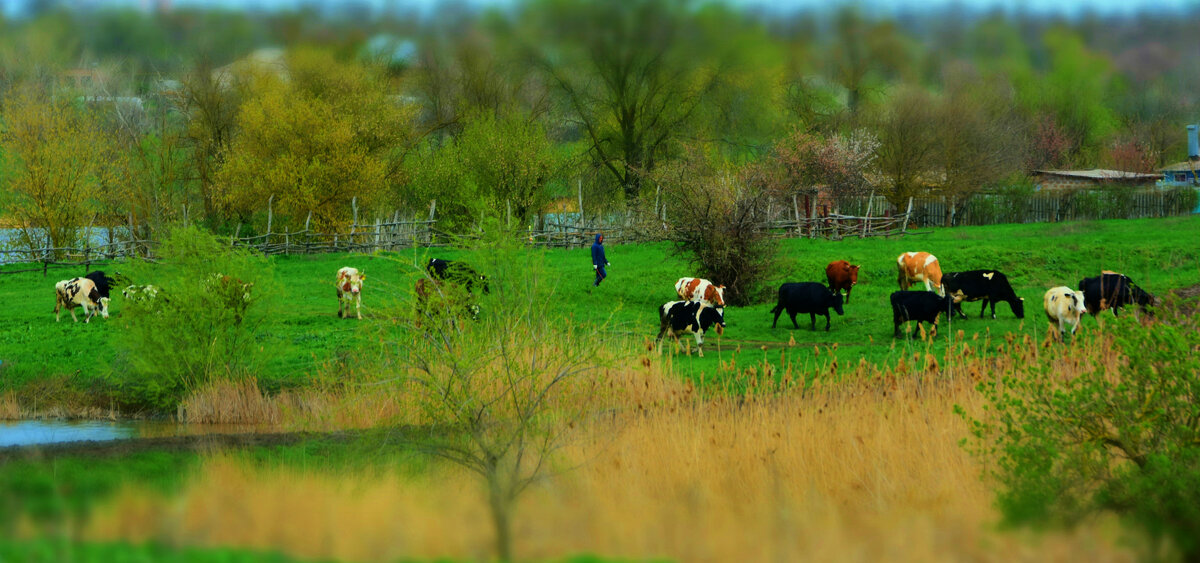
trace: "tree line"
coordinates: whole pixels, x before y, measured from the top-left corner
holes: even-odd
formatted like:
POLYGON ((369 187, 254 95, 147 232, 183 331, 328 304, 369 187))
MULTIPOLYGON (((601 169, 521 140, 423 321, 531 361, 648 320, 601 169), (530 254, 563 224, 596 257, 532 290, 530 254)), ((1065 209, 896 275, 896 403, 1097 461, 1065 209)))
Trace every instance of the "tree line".
POLYGON ((114 8, 66 9, 42 2, 34 17, 0 22, 0 219, 23 230, 30 245, 67 246, 84 226, 127 226, 147 239, 177 221, 200 223, 217 232, 261 228, 269 199, 277 226, 337 226, 350 221, 352 199, 367 216, 427 208, 436 199, 440 229, 468 231, 491 216, 533 226, 548 213, 574 211, 579 197, 591 213, 627 208, 670 218, 696 215, 669 208, 701 198, 741 198, 730 186, 783 200, 820 191, 835 200, 874 191, 898 203, 914 195, 936 195, 958 203, 980 190, 1023 183, 1029 170, 1102 167, 1144 172, 1185 157, 1183 126, 1194 109, 1195 63, 1181 55, 1198 46, 1189 30, 1197 14, 1129 20, 1088 16, 1073 21, 998 13, 969 15, 953 10, 889 19, 872 17, 853 8, 769 16, 719 3, 661 0, 611 2, 533 0, 503 9, 473 11, 449 7, 428 18, 400 12, 321 14, 314 9, 267 13, 191 9, 151 12, 114 8))

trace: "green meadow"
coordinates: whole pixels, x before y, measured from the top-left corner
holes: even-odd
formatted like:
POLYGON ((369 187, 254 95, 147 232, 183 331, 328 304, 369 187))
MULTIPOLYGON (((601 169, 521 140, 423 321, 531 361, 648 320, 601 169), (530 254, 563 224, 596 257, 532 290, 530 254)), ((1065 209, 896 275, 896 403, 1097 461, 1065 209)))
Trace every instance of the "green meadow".
MULTIPOLYGON (((741 367, 764 361, 804 368, 835 347, 838 360, 888 365, 927 347, 941 348, 947 336, 961 330, 968 339, 1020 334, 1043 339, 1048 326, 1040 304, 1045 289, 1059 285, 1074 287, 1080 279, 1107 269, 1125 273, 1154 295, 1200 283, 1200 216, 1165 219, 1125 220, 935 229, 916 232, 902 238, 832 241, 801 239, 782 240, 778 268, 752 307, 727 307, 725 336, 707 335, 704 358, 680 355, 673 364, 677 372, 698 382, 719 383, 719 362, 736 358, 741 367), (895 257, 905 251, 929 251, 938 257, 944 272, 994 267, 1006 273, 1026 305, 1026 319, 1016 319, 1006 303, 997 305, 997 319, 979 318, 979 303, 963 304, 969 320, 956 320, 927 344, 916 338, 894 339, 888 296, 896 287, 895 257), (787 281, 825 281, 824 265, 841 258, 863 267, 844 316, 833 316, 832 331, 825 332, 822 318, 811 331, 807 315, 798 315, 799 330, 782 314, 777 328, 771 329, 776 284, 787 281)), ((318 376, 336 376, 375 336, 372 326, 412 312, 412 286, 430 257, 466 260, 474 264, 487 264, 486 250, 433 248, 391 253, 273 257, 278 313, 257 337, 277 350, 259 383, 269 390, 300 386, 318 376), (362 321, 338 318, 334 276, 341 266, 354 266, 366 273, 362 321)), ((105 378, 118 363, 109 342, 120 323, 97 318, 88 324, 54 321, 54 282, 85 273, 82 269, 54 268, 45 278, 40 271, 0 275, 0 297, 8 308, 0 323, 0 391, 13 390, 24 404, 52 405, 57 401, 80 401, 102 407, 109 405, 105 378)), ((696 275, 697 269, 669 243, 607 246, 609 277, 599 288, 593 288, 589 249, 527 251, 530 262, 542 259, 553 288, 546 322, 597 326, 650 347, 658 330, 657 306, 676 298, 673 285, 679 277, 696 275)), ((115 318, 122 314, 122 298, 115 294, 110 309, 115 318)), ((123 269, 120 263, 96 266, 110 273, 123 269)), ((1094 327, 1097 321, 1087 318, 1082 330, 1094 327)), ((13 271, 29 267, 11 264, 3 269, 13 271)), ((480 302, 487 315, 487 296, 480 302)))

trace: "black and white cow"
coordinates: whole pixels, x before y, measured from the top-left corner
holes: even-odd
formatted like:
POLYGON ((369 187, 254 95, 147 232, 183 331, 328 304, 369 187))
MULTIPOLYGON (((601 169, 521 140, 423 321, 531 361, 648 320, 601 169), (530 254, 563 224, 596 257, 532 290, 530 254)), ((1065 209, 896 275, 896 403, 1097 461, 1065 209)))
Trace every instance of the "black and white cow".
POLYGON ((827 321, 826 331, 830 330, 831 320, 829 312, 830 307, 840 315, 844 315, 843 306, 843 296, 839 293, 834 293, 825 285, 815 282, 803 282, 799 283, 783 283, 778 290, 778 303, 771 312, 775 315, 771 328, 775 328, 780 314, 786 310, 795 328, 799 328, 796 319, 798 313, 810 313, 811 329, 815 331, 816 315, 824 315, 827 321))
POLYGON ((947 313, 949 319, 953 306, 961 300, 960 295, 947 292, 945 296, 940 296, 932 292, 920 292, 898 291, 892 293, 890 298, 894 321, 894 337, 901 337, 901 325, 908 321, 916 321, 919 328, 921 322, 929 323, 932 327, 931 336, 936 335, 938 323, 938 316, 942 313, 947 313))
POLYGON ((723 314, 723 308, 709 307, 699 302, 679 301, 671 301, 659 307, 660 329, 656 341, 661 345, 662 338, 669 333, 678 342, 678 336, 685 334, 694 334, 696 339, 698 353, 702 357, 703 334, 713 328, 719 335, 723 334, 725 326, 723 314))
POLYGON ((1084 294, 1087 311, 1093 316, 1099 314, 1102 310, 1112 308, 1115 317, 1119 312, 1120 308, 1129 305, 1137 305, 1143 312, 1147 306, 1155 305, 1157 301, 1155 297, 1140 288, 1128 277, 1120 273, 1104 272, 1099 276, 1087 278, 1079 281, 1078 288, 1084 294))
POLYGON ((463 262, 432 258, 426 266, 427 271, 432 278, 450 282, 463 287, 469 292, 473 290, 476 284, 480 285, 484 293, 489 293, 488 278, 478 272, 469 265, 463 262))
MULTIPOLYGON (((942 278, 942 285, 948 293, 962 292, 962 301, 967 302, 982 300, 980 318, 991 305, 991 318, 996 319, 995 308, 997 302, 1007 302, 1017 319, 1024 319, 1024 299, 1017 296, 1004 273, 994 270, 972 270, 970 271, 946 273, 942 278)), ((963 318, 968 318, 957 303, 954 308, 956 313, 963 318)))
POLYGON ((101 296, 93 281, 84 277, 78 277, 58 282, 55 287, 56 293, 55 311, 57 323, 60 319, 61 310, 65 308, 71 313, 73 321, 78 322, 73 308, 82 307, 85 315, 85 324, 98 313, 104 318, 109 318, 108 308, 109 298, 101 296))

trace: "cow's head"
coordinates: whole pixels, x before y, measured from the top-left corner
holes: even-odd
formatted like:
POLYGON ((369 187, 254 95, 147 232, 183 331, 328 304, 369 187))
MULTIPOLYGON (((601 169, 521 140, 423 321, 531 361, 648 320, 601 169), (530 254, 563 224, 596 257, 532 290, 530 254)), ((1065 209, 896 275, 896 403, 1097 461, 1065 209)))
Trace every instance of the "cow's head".
POLYGON ((1009 302, 1011 306, 1014 315, 1019 319, 1024 319, 1024 298, 1017 298, 1009 302))
POLYGON ((97 309, 100 315, 105 319, 109 318, 109 314, 108 307, 110 298, 106 297, 101 297, 96 299, 97 309))
POLYGON ((723 284, 718 286, 712 286, 715 293, 715 298, 711 299, 714 305, 718 307, 724 307, 725 303, 723 295, 725 287, 723 284))
POLYGON ((850 265, 846 268, 849 274, 849 278, 852 286, 856 285, 860 266, 858 265, 850 265))
POLYGON ((835 312, 839 315, 844 315, 843 304, 843 297, 841 291, 835 291, 831 293, 830 299, 831 301, 831 305, 835 312))

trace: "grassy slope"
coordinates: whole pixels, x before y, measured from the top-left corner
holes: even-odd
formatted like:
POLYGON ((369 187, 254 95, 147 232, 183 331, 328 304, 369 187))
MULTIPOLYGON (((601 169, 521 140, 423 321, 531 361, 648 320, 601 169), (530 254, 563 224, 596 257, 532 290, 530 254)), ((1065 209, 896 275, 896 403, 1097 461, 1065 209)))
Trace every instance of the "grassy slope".
MULTIPOLYGON (((893 345, 889 294, 895 290, 895 256, 904 251, 926 250, 939 257, 944 271, 993 268, 1004 271, 1028 305, 1024 323, 1014 318, 1005 303, 998 306, 996 320, 978 318, 978 303, 965 306, 971 320, 954 323, 954 329, 972 333, 1024 332, 1040 338, 1047 330, 1040 303, 1044 290, 1055 285, 1075 286, 1079 279, 1106 269, 1124 272, 1153 294, 1200 282, 1200 216, 1168 219, 998 226, 943 229, 899 239, 828 241, 784 240, 781 270, 774 281, 824 281, 824 265, 840 258, 862 265, 859 282, 844 317, 834 317, 833 332, 808 331, 806 316, 796 331, 784 315, 778 329, 770 329, 773 300, 749 307, 727 309, 728 331, 719 348, 712 337, 708 356, 675 362, 682 372, 693 377, 714 373, 718 360, 727 359, 740 345, 739 364, 790 357, 802 363, 813 356, 812 347, 838 344, 841 359, 892 362, 919 345, 903 340, 893 345), (797 342, 796 348, 785 347, 790 337, 797 342)), ((275 258, 276 272, 284 289, 285 304, 277 325, 267 337, 281 342, 283 352, 263 379, 276 385, 302 381, 316 366, 368 341, 371 333, 354 321, 338 319, 332 277, 339 266, 354 265, 367 272, 364 323, 379 322, 380 303, 394 303, 410 294, 417 267, 430 255, 484 262, 465 250, 420 250, 377 256, 322 255, 275 258)), ((32 273, 0 276, 0 297, 8 306, 0 325, 0 387, 23 386, 55 376, 69 376, 75 389, 86 389, 103 371, 113 353, 104 340, 117 323, 94 321, 89 325, 53 322, 53 282, 80 273, 54 269, 48 278, 32 273)), ((673 298, 676 278, 694 273, 683 258, 674 255, 668 243, 609 247, 609 278, 594 292, 588 248, 547 251, 547 268, 558 284, 552 306, 582 325, 611 319, 610 329, 645 340, 657 333, 656 307, 673 298)), ((120 315, 121 301, 117 297, 111 310, 120 315)))

